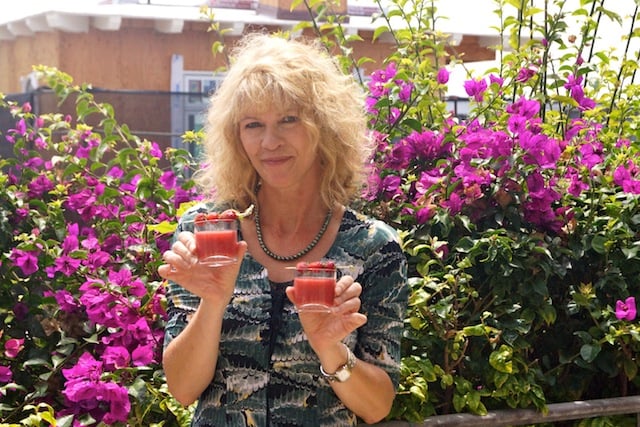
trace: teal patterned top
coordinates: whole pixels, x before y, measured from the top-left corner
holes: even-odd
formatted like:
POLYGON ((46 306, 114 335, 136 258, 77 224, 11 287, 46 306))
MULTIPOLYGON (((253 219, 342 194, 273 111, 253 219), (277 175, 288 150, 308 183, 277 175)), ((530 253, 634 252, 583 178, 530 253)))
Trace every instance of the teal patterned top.
MULTIPOLYGON (((254 426, 258 427, 329 426, 355 426, 357 417, 342 404, 319 371, 319 360, 308 343, 293 305, 283 292, 288 283, 274 283, 269 281, 266 269, 247 252, 242 262, 234 293, 224 316, 218 360, 213 380, 200 397, 192 422, 192 426, 254 426)), ((337 275, 350 274, 363 286, 361 312, 368 317, 368 322, 346 338, 345 342, 359 359, 378 366, 387 371, 396 387, 399 379, 400 343, 408 296, 406 259, 399 245, 397 232, 387 225, 347 209, 343 218, 335 241, 326 256, 340 266, 349 266, 349 270, 340 270, 337 275)), ((199 298, 174 283, 168 283, 168 320, 165 333, 165 346, 184 329, 189 315, 198 308, 199 298)), ((184 215, 177 231, 188 230, 196 213, 206 208, 199 204, 184 215)))

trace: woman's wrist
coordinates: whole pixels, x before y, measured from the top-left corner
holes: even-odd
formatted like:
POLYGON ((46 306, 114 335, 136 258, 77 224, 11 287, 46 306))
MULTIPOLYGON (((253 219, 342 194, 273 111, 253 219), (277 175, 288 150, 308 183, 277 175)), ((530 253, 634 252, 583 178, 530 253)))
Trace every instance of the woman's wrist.
POLYGON ((323 371, 327 373, 333 373, 348 362, 349 354, 349 349, 343 342, 339 341, 322 352, 319 356, 321 366, 323 371))
POLYGON ((327 372, 321 363, 320 367, 320 371, 323 376, 330 382, 343 382, 347 381, 351 377, 351 373, 357 362, 356 357, 346 344, 342 343, 347 355, 346 358, 346 362, 334 370, 327 372))

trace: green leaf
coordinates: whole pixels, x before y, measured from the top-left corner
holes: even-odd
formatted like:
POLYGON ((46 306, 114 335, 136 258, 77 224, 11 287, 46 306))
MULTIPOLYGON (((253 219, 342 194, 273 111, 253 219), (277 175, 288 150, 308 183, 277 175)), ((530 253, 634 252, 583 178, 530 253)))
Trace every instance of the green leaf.
POLYGON ((600 345, 594 344, 583 344, 580 349, 580 354, 581 358, 587 362, 593 362, 601 351, 600 345))
POLYGON ((513 361, 512 363, 513 349, 505 345, 501 345, 499 349, 491 353, 489 357, 489 362, 492 367, 498 371, 501 372, 510 374, 513 373, 513 361))
POLYGON ((607 252, 605 246, 607 241, 606 237, 599 235, 594 236, 594 237, 591 242, 591 246, 593 250, 600 254, 604 254, 607 252))

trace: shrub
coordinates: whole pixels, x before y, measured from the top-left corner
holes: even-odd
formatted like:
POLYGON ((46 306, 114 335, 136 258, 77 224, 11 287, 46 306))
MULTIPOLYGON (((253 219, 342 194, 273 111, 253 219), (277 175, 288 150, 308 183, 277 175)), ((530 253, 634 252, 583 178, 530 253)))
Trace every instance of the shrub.
POLYGON ((111 105, 96 102, 89 89, 72 85, 71 77, 55 69, 38 68, 62 101, 75 102, 75 117, 58 113, 35 115, 29 104, 19 105, 0 98, 0 107, 9 108, 17 124, 6 133, 4 143, 12 143, 15 157, 0 159, 0 296, 0 349, 0 419, 10 424, 32 425, 58 420, 58 425, 92 425, 96 423, 145 426, 156 425, 177 425, 190 414, 173 401, 167 392, 160 364, 165 313, 164 289, 156 271, 162 251, 168 248, 171 228, 181 203, 196 199, 190 180, 184 180, 185 166, 193 163, 185 151, 172 149, 162 152, 156 143, 133 136, 124 125, 117 124, 111 105), (172 166, 163 169, 163 162, 172 166))
MULTIPOLYGON (((488 409, 531 407, 544 411, 549 402, 634 395, 639 389, 640 327, 636 319, 635 297, 640 296, 640 168, 637 124, 640 112, 639 86, 633 81, 638 65, 626 50, 621 57, 593 49, 601 16, 621 21, 621 17, 598 1, 582 1, 579 9, 564 12, 565 1, 544 2, 545 8, 536 8, 528 2, 495 1, 501 18, 500 39, 510 40, 512 51, 500 53, 499 66, 485 75, 469 74, 464 86, 472 104, 469 116, 460 119, 447 110, 442 94, 446 92, 450 67, 462 60, 447 54, 446 38, 438 33, 436 2, 396 2, 381 13, 384 22, 375 34, 391 33, 398 46, 383 68, 373 73, 368 81, 371 127, 379 146, 364 209, 396 226, 404 235, 404 246, 413 268, 410 304, 406 323, 402 381, 391 417, 418 421, 435 414, 458 412, 486 413, 488 409), (580 37, 566 33, 570 19, 582 20, 580 37), (408 24, 396 31, 387 23, 402 18, 408 24), (524 43, 521 34, 533 35, 524 43)), ((632 28, 628 39, 639 38, 632 28)))

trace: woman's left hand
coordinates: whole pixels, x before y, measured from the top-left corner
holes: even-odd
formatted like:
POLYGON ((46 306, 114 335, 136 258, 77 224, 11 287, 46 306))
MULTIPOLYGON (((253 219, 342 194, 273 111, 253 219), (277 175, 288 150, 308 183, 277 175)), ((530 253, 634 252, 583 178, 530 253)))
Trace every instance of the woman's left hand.
MULTIPOLYGON (((350 276, 343 276, 336 282, 334 305, 329 313, 321 312, 299 312, 299 318, 311 346, 318 353, 323 351, 323 349, 333 347, 358 328, 366 323, 367 317, 359 312, 361 305, 360 295, 363 287, 350 276)), ((295 306, 296 303, 294 286, 288 286, 286 292, 288 297, 295 306)))

